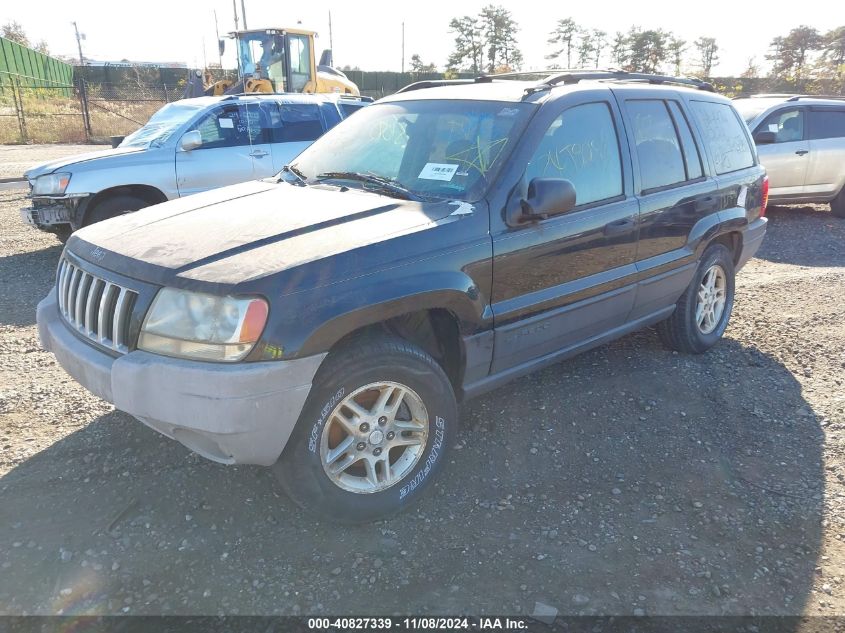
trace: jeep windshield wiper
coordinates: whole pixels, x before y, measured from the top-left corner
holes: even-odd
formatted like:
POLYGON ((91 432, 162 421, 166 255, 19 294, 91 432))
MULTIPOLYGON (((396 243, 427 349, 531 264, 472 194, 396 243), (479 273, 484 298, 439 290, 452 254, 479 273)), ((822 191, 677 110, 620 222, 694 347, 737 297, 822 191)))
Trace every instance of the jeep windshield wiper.
MULTIPOLYGON (((408 200, 419 200, 420 196, 393 180, 373 174, 359 172, 345 171, 339 171, 335 172, 325 172, 318 175, 315 180, 320 181, 334 179, 359 181, 377 186, 375 190, 385 193, 391 194, 397 197, 408 200)), ((375 189, 364 189, 372 192, 375 189)))
POLYGON ((292 165, 288 164, 283 167, 282 171, 292 174, 296 179, 298 183, 304 186, 307 185, 307 179, 298 168, 292 165))

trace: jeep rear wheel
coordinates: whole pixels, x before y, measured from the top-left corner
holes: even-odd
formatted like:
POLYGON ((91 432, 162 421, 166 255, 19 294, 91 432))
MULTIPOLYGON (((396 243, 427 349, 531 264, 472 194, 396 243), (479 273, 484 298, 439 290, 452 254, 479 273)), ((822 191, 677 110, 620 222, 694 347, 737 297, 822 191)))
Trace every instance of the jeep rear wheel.
POLYGON ((329 355, 315 378, 308 400, 286 449, 274 469, 283 488, 297 504, 329 520, 342 523, 358 523, 380 519, 399 511, 416 501, 433 480, 443 464, 448 446, 452 443, 457 411, 453 389, 443 369, 430 355, 411 343, 391 336, 365 339, 340 347, 329 355))
POLYGON ((734 300, 734 263, 730 252, 724 245, 716 243, 709 246, 704 253, 691 283, 676 304, 676 309, 670 317, 657 325, 657 331, 664 345, 675 350, 690 353, 702 353, 714 345, 722 336, 727 326, 734 300))

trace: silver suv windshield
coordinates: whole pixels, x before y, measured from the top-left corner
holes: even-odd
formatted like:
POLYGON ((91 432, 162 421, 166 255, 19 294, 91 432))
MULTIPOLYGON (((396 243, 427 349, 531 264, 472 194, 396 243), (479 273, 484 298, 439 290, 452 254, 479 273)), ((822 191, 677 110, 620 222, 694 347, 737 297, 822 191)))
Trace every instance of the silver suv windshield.
POLYGON ((376 191, 399 197, 474 201, 480 199, 506 160, 536 106, 528 103, 460 100, 420 100, 377 104, 365 108, 330 131, 302 153, 290 167, 307 185, 322 182, 376 191))
POLYGON ((119 147, 156 147, 164 143, 175 131, 194 117, 199 111, 203 110, 206 106, 184 104, 177 102, 166 105, 155 113, 144 126, 129 135, 120 143, 119 147))

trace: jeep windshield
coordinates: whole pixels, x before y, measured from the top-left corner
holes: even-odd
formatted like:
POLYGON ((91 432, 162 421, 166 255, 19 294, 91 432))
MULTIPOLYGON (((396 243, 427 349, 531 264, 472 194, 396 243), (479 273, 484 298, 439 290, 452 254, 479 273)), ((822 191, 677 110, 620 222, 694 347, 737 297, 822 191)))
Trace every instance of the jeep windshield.
POLYGON ((172 103, 163 107, 154 114, 145 125, 128 136, 120 143, 119 147, 154 147, 159 146, 168 140, 176 130, 193 118, 196 114, 207 106, 191 105, 179 103, 172 103))
POLYGON ((368 107, 334 128, 303 152, 282 176, 309 184, 325 183, 367 190, 394 196, 425 200, 440 199, 475 201, 481 198, 509 155, 536 106, 526 103, 460 100, 420 100, 378 104, 368 107))

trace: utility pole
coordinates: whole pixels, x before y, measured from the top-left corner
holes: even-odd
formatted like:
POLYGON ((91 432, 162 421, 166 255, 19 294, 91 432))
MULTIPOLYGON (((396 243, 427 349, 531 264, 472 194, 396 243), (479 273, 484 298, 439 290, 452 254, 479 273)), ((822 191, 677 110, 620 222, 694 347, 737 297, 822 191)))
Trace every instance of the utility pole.
POLYGON ((239 24, 236 0, 232 0, 234 17, 235 31, 238 31, 238 24, 239 24))
POLYGON ((74 27, 75 31, 75 36, 77 41, 80 63, 80 65, 85 65, 81 44, 81 40, 85 39, 85 34, 80 34, 77 25, 77 24, 74 20, 72 23, 74 27))
POLYGON ((218 22, 216 12, 216 10, 213 10, 214 19, 215 25, 215 30, 217 45, 219 65, 222 70, 222 54, 220 51, 220 38, 219 33, 218 22))
POLYGON ((329 30, 330 48, 332 51, 332 57, 334 53, 333 41, 331 11, 329 11, 328 14, 329 26, 329 30))
POLYGON ((244 30, 248 29, 247 24, 247 20, 245 8, 245 0, 241 0, 241 12, 244 29, 244 30))
POLYGON ((402 25, 402 34, 401 57, 401 71, 403 75, 405 71, 405 24, 403 20, 402 25))

